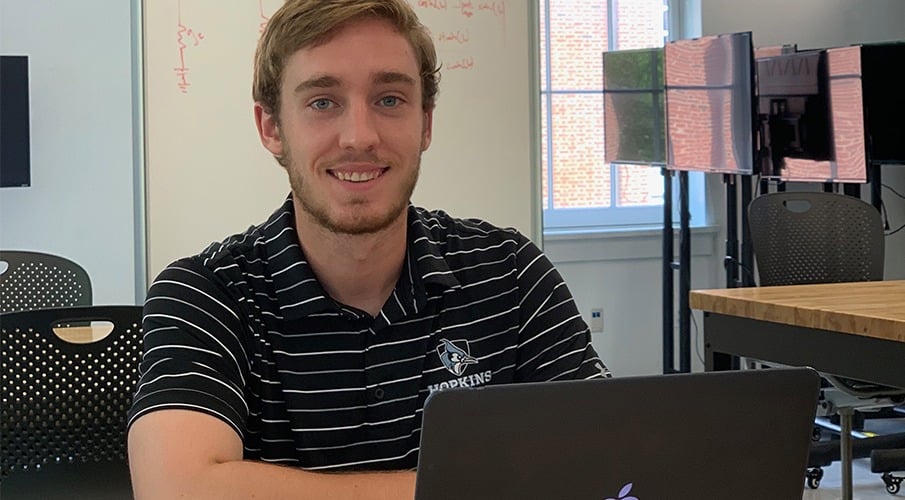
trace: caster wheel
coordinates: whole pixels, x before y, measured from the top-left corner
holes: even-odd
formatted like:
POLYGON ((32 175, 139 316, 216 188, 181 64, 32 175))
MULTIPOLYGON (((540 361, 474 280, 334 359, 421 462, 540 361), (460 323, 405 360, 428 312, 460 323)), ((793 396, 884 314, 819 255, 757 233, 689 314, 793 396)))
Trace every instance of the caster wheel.
POLYGON ((814 489, 819 488, 820 482, 823 476, 823 472, 822 468, 817 468, 809 469, 806 473, 806 483, 809 488, 814 489))
POLYGON ((899 492, 901 483, 904 478, 894 476, 888 472, 885 472, 881 477, 886 486, 887 492, 891 494, 896 494, 899 492))

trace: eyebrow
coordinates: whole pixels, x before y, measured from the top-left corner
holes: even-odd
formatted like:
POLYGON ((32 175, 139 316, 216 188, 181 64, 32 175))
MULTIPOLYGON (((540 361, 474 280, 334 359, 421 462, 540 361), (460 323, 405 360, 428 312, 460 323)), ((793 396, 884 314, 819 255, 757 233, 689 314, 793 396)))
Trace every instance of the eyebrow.
POLYGON ((397 72, 380 72, 373 78, 373 82, 378 84, 397 83, 403 83, 410 86, 415 86, 416 84, 415 80, 410 76, 406 74, 397 72))
POLYGON ((331 88, 340 86, 340 80, 334 77, 326 75, 309 79, 302 82, 293 90, 296 94, 313 89, 320 89, 331 88))
MULTIPOLYGON (((307 79, 294 88, 294 93, 298 94, 313 89, 320 89, 333 88, 341 86, 341 82, 338 78, 327 75, 307 79)), ((379 84, 401 83, 414 87, 417 83, 411 76, 399 72, 387 71, 377 73, 372 79, 372 83, 379 84)))

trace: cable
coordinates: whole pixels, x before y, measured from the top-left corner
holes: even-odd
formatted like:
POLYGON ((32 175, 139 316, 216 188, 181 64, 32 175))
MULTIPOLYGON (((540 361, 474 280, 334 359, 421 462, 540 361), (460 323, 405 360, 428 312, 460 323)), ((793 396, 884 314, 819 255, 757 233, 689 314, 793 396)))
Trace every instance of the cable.
POLYGON ((748 277, 750 278, 752 283, 756 283, 757 281, 752 270, 745 265, 741 263, 738 259, 732 256, 725 256, 724 260, 729 262, 737 266, 745 272, 746 272, 748 277))
MULTIPOLYGON (((885 204, 881 199, 881 207, 883 211, 884 221, 885 236, 891 236, 904 229, 905 229, 905 224, 891 231, 889 230, 890 228, 888 213, 885 206, 885 204)), ((887 189, 900 198, 905 199, 905 195, 904 195, 885 183, 881 183, 881 186, 887 189)))
POLYGON ((904 229, 905 229, 905 223, 894 230, 890 231, 885 233, 885 236, 891 236, 904 229))
POLYGON ((905 195, 902 194, 892 187, 884 183, 881 183, 881 186, 889 190, 894 193, 894 194, 900 198, 905 199, 905 195))
POLYGON ((689 315, 693 325, 694 329, 693 342, 695 346, 695 352, 698 358, 702 365, 707 365, 700 350, 700 342, 698 342, 699 332, 697 323, 694 314, 690 313, 689 315))

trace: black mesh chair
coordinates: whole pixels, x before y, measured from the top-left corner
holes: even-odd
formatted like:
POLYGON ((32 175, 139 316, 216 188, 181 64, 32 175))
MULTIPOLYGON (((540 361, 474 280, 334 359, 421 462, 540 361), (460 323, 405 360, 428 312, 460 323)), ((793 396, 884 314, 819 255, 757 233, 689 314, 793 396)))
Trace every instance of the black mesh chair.
POLYGON ((884 238, 883 227, 879 212, 872 205, 853 197, 821 192, 778 192, 757 197, 749 204, 749 222, 760 286, 820 283, 868 281, 882 280, 884 265, 884 238))
POLYGON ((78 264, 64 257, 38 252, 1 250, 0 255, 0 312, 9 312, 49 308, 92 305, 92 288, 88 273, 78 264))
POLYGON ((126 417, 137 381, 142 341, 141 306, 88 306, 3 313, 0 317, 2 354, 0 430, 0 492, 7 498, 89 498, 93 499, 132 498, 126 449, 126 417))
MULTIPOLYGON (((748 209, 751 238, 760 286, 872 281, 883 280, 885 244, 882 221, 879 212, 871 205, 855 197, 823 192, 780 192, 759 196, 750 203, 748 209)), ((850 429, 854 411, 874 411, 891 408, 905 399, 905 388, 895 388, 824 374, 826 382, 822 404, 828 413, 837 413, 843 430, 850 429)), ((852 457, 841 456, 848 437, 843 432, 843 445, 828 443, 812 445, 807 478, 809 486, 816 489, 823 474, 821 467, 837 460, 842 460, 844 471, 851 458, 865 458, 871 451, 905 446, 905 433, 857 440, 852 447, 852 457)), ((905 451, 899 463, 884 453, 882 462, 886 468, 883 478, 888 490, 897 490, 901 479, 891 475, 889 471, 905 469, 905 451)))

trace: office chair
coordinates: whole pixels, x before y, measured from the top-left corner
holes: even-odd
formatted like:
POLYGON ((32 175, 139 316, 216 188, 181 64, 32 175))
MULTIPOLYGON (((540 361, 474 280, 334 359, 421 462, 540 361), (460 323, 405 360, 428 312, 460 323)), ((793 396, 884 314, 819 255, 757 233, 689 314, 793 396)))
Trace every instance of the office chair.
MULTIPOLYGON (((748 206, 750 233, 760 286, 883 280, 885 242, 881 217, 873 206, 857 198, 827 192, 780 192, 758 196, 748 206)), ((840 436, 848 434, 855 410, 865 411, 896 406, 905 400, 905 388, 893 388, 823 373, 826 381, 822 406, 828 414, 838 414, 841 423, 840 436)), ((852 458, 865 458, 872 450, 905 447, 905 433, 857 440, 852 446, 852 456, 846 457, 843 453, 844 446, 830 444, 816 444, 812 446, 806 478, 810 488, 817 488, 822 477, 822 467, 838 459, 848 468, 852 458)), ((896 492, 901 479, 891 475, 891 471, 905 469, 905 450, 901 450, 896 460, 885 453, 879 461, 883 479, 889 491, 893 482, 896 492)))
POLYGON ((0 250, 0 312, 5 312, 60 307, 92 305, 92 289, 89 275, 80 265, 64 257, 38 252, 0 250))
POLYGON ((126 450, 126 419, 137 381, 142 342, 142 306, 83 306, 0 313, 0 344, 2 348, 0 367, 2 406, 0 410, 0 491, 11 498, 85 498, 98 499, 132 497, 126 450), (108 334, 101 338, 92 334, 105 326, 108 334))

